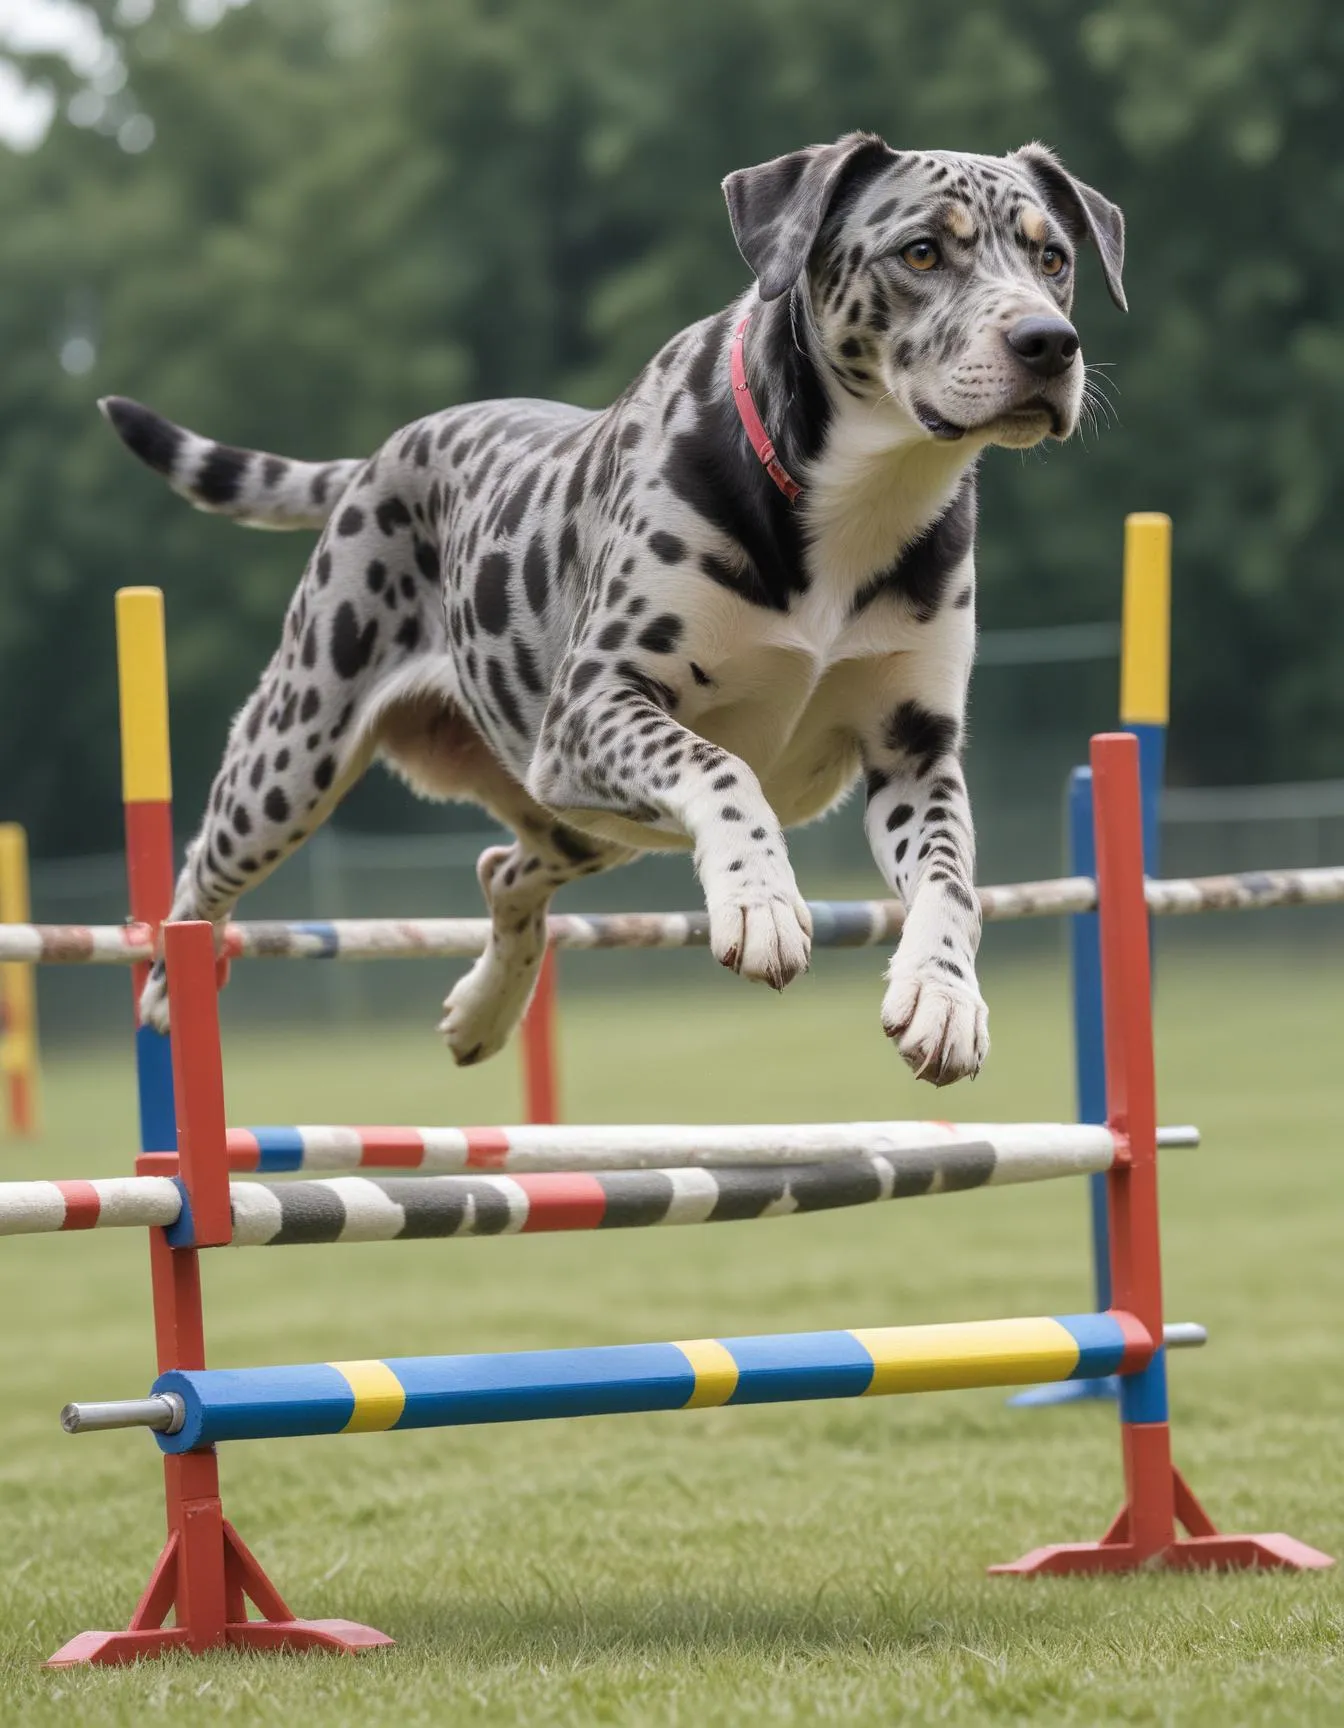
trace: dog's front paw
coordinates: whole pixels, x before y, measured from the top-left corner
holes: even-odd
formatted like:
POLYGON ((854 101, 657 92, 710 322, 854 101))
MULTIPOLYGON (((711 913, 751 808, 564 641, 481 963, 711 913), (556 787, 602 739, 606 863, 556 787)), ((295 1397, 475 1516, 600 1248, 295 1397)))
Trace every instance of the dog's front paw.
POLYGON ((957 983, 933 970, 917 969, 907 972, 893 965, 882 1007, 882 1026, 916 1076, 941 1086, 978 1073, 989 1053, 988 1010, 974 983, 957 983))
POLYGON ((138 1011, 140 1024, 152 1028, 163 1035, 169 1032, 169 1008, 164 960, 160 959, 154 962, 139 1000, 138 1011))
POLYGON ((727 871, 706 885, 711 951, 720 963, 750 980, 761 981, 780 991, 809 965, 812 928, 810 910, 802 899, 789 864, 770 860, 761 868, 727 871))

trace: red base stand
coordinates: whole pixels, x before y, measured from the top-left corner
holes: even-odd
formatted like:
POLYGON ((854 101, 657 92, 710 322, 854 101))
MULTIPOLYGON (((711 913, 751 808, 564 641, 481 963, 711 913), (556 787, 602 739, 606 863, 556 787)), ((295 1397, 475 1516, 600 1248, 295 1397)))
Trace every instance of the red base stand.
POLYGON ((296 1619, 260 1565, 222 1513, 215 1452, 207 1451, 164 1457, 170 1533, 126 1631, 87 1631, 70 1640, 48 1660, 46 1667, 122 1664, 183 1648, 194 1653, 225 1647, 264 1649, 319 1649, 350 1653, 393 1644, 392 1638, 370 1627, 340 1619, 308 1621, 296 1619), (255 1607, 261 1618, 248 1619, 248 1602, 255 1607), (175 1625, 163 1625, 171 1611, 175 1625))
POLYGON ((194 1618, 179 1535, 175 1532, 166 1544, 128 1629, 121 1631, 85 1631, 66 1643, 45 1664, 48 1668, 124 1664, 184 1647, 194 1653, 225 1646, 270 1650, 318 1649, 349 1653, 393 1645, 391 1637, 365 1625, 341 1619, 296 1620, 260 1566, 231 1525, 220 1518, 218 1528, 222 1544, 223 1616, 209 1614, 210 1603, 198 1604, 205 1611, 194 1618), (162 1624, 171 1609, 176 1609, 179 1623, 169 1628, 162 1624), (249 1599, 264 1617, 254 1620, 246 1616, 249 1599))
POLYGON ((1226 1535, 1219 1533, 1175 1466, 1161 1456, 1167 1437, 1165 1424, 1128 1426, 1125 1433, 1127 1473, 1130 1478, 1130 1498, 1099 1542, 1041 1546, 1014 1562, 988 1567, 990 1574, 1020 1576, 1100 1574, 1147 1569, 1197 1570, 1268 1569, 1299 1571, 1330 1568, 1336 1562, 1329 1556, 1285 1534, 1226 1535), (1132 1513, 1136 1474, 1142 1474, 1141 1494, 1158 1515, 1146 1538, 1136 1539, 1137 1521, 1132 1513), (1177 1523, 1188 1533, 1183 1537, 1176 1533, 1177 1523), (1153 1465, 1163 1474, 1154 1482, 1153 1465), (1170 1487, 1163 1493, 1163 1479, 1170 1487))

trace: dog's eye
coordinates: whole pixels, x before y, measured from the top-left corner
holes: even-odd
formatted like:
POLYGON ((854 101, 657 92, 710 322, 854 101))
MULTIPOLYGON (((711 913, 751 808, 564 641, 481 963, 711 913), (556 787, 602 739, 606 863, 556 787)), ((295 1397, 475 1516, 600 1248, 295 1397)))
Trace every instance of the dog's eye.
POLYGON ((1041 258, 1041 268, 1044 274, 1050 277, 1059 277, 1065 272, 1068 260, 1063 252, 1057 248, 1048 247, 1043 250, 1041 258))
POLYGON ((900 254, 903 261, 913 269, 924 273, 937 267, 941 261, 938 249, 931 241, 919 240, 905 247, 900 254))

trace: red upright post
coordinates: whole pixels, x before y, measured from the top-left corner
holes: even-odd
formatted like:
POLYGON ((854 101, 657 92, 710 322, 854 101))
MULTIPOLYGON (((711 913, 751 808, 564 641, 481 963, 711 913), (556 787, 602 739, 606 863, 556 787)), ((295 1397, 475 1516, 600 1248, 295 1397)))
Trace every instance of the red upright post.
MULTIPOLYGON (((1097 736, 1091 744, 1102 970, 1108 1124, 1127 1150, 1108 1175, 1112 1312, 1136 1319, 1150 1338, 1161 1340, 1163 1327, 1156 1150, 1156 1109, 1148 918, 1144 889, 1142 816, 1138 740, 1129 733, 1097 736)), ((1331 1566, 1331 1558, 1286 1535, 1221 1536, 1171 1461, 1164 1350, 1158 1349, 1144 1365, 1121 1375, 1121 1411, 1126 1499, 1123 1507, 1100 1542, 1043 1547, 992 1572, 1013 1574, 1111 1572, 1156 1565, 1190 1568, 1266 1566, 1301 1570, 1331 1566), (1178 1537, 1178 1521, 1189 1535, 1178 1537)))
POLYGON ((537 985, 522 1026, 526 1120, 531 1124, 553 1124, 559 1121, 559 1111, 555 1043, 557 991, 555 950, 548 945, 539 973, 537 985))
MULTIPOLYGON (((157 590, 122 590, 117 597, 117 612, 128 877, 132 918, 163 932, 174 1033, 169 1067, 168 1041, 149 1027, 137 1029, 137 1059, 143 1145, 136 1172, 161 1174, 168 1159, 177 1167, 184 1200, 182 1217, 170 1230, 150 1230, 151 1277, 158 1371, 206 1367, 199 1248, 231 1241, 229 1180, 213 934, 209 924, 164 924, 172 895, 172 845, 162 598, 157 590)), ((373 1629, 342 1620, 297 1621, 222 1512, 216 1452, 211 1448, 164 1458, 167 1540, 126 1631, 84 1631, 55 1652, 46 1666, 116 1665, 183 1647, 195 1653, 226 1645, 357 1650, 393 1642, 373 1629), (248 1619, 249 1599, 264 1618, 248 1619)), ((137 1000, 148 968, 138 965, 133 972, 137 1000)))

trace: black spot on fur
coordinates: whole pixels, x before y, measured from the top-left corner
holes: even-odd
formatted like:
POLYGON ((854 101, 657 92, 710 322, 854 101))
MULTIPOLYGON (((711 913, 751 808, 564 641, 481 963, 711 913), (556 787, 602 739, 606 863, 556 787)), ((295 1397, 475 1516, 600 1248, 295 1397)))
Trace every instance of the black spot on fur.
POLYGON ((596 645, 600 650, 615 651, 622 646, 629 632, 629 625, 625 620, 617 619, 608 623, 599 634, 596 645))
POLYGON ((408 653, 413 652, 420 642, 421 626, 418 617, 411 615, 404 619, 395 634, 395 642, 408 653))
POLYGON ((913 760, 917 768, 917 777, 922 778, 930 772, 939 759, 955 748, 958 737, 958 724, 954 718, 932 712, 916 701, 909 700, 900 704, 888 718, 884 731, 888 747, 913 760))
POLYGON ((264 801, 263 808, 268 819, 276 823, 282 823, 288 820, 290 813, 290 804, 284 792, 279 786, 273 786, 267 793, 264 801))
POLYGON ((377 595, 383 589, 387 574, 385 565, 381 560, 373 559, 366 569, 366 583, 370 592, 377 595))
POLYGON ((902 553, 890 567, 867 583, 854 598, 853 611, 857 614, 882 596, 905 601, 917 622, 927 622, 936 614, 943 600, 949 578, 968 553, 973 542, 976 523, 976 480, 973 472, 966 475, 952 503, 936 523, 902 553))
POLYGON ((205 501, 217 505, 229 504, 237 497, 251 460, 251 452, 217 443, 212 447, 192 485, 194 492, 205 501))
POLYGON ((674 564, 685 556, 685 543, 678 537, 663 530, 657 530, 649 536, 648 546, 663 563, 674 564))
POLYGON ((347 679, 355 677, 368 665, 378 633, 377 619, 370 619, 361 630, 353 604, 345 600, 338 608, 333 619, 330 641, 330 654, 333 667, 340 677, 347 679))
POLYGON ((513 649, 515 668, 520 681, 533 694, 540 695, 544 693, 544 685, 537 669, 535 658, 531 650, 522 640, 515 638, 513 642, 513 649))
POLYGON ((313 778, 315 786, 321 791, 325 791, 329 789, 333 781, 335 770, 335 757, 328 755, 321 759, 314 770, 313 778))
POLYGON ((319 553, 316 560, 315 569, 317 583, 319 587, 325 587, 330 579, 332 567, 332 561, 330 552, 325 550, 319 553))
POLYGON ((299 711, 299 717, 302 722, 309 722, 317 713, 321 704, 320 694, 316 687, 310 687, 304 694, 299 711))
POLYGON ((394 496, 383 500, 375 509, 375 517, 382 534, 389 536, 396 532, 398 528, 411 526, 411 514, 403 500, 394 496))
POLYGON ((684 631, 683 621, 673 614, 662 614, 649 622, 638 636, 638 645, 649 652, 664 654, 674 651, 684 631))
POLYGON ((540 615, 546 607, 548 591, 548 564, 545 547, 541 536, 538 532, 531 538, 523 562, 523 582, 529 604, 534 613, 540 615))
POLYGON ((481 561, 475 586, 476 610, 481 628, 496 636, 504 634, 508 627, 510 612, 510 598, 508 590, 509 560, 503 553, 490 553, 481 561))
POLYGON ((417 568, 428 583, 437 584, 439 579, 439 559, 432 545, 416 537, 414 544, 414 557, 417 568))
POLYGON ((591 862, 600 856, 599 849, 595 847, 573 829, 557 824, 549 832, 550 842, 566 861, 576 865, 591 862))
POLYGON ((344 537, 353 537, 361 531, 364 525, 364 513, 358 506, 350 505, 341 514, 336 525, 338 534, 344 537))
POLYGON ((886 820, 886 828, 888 832, 892 832, 908 823, 914 815, 913 806, 907 803, 900 803, 889 814, 886 820))
POLYGON ((526 471, 508 491, 499 512, 498 523, 501 532, 510 536, 516 533, 524 518, 537 480, 537 469, 533 468, 526 471))
POLYGON ((509 725, 520 734, 526 735, 525 724, 513 692, 509 685, 505 672, 497 659, 490 657, 487 666, 487 682, 498 708, 509 725))
POLYGON ((584 660, 575 667, 570 680, 570 692, 572 697, 578 697, 589 689, 602 672, 602 662, 595 660, 584 660))

